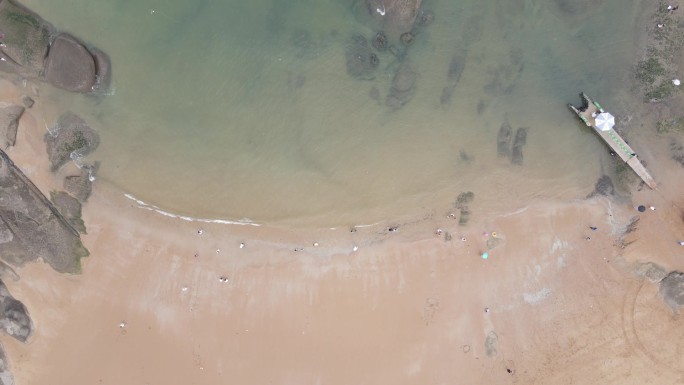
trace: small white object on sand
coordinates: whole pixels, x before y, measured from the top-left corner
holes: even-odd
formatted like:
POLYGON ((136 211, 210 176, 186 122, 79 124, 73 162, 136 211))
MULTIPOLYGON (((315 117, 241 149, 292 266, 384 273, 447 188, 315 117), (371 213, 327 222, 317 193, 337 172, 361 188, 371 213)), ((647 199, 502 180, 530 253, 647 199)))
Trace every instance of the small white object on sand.
POLYGON ((185 286, 181 288, 182 293, 183 292, 187 292, 188 288, 189 287, 185 287, 185 286))
POLYGON ((245 247, 245 243, 240 243, 239 249, 240 248, 241 249, 245 247))
POLYGON ((359 249, 358 246, 353 246, 353 249, 351 249, 355 252, 359 249))
POLYGON ((125 328, 127 324, 125 323, 127 322, 123 321, 119 324, 119 326, 121 329, 125 328))
POLYGON ((681 83, 680 79, 673 79, 672 82, 675 86, 679 86, 681 83))

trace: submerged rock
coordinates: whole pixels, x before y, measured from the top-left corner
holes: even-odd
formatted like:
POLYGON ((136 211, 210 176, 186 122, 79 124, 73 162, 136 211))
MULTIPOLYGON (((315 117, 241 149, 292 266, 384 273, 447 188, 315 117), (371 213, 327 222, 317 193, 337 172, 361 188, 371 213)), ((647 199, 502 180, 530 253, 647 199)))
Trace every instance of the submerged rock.
POLYGON ((509 158, 511 154, 511 149, 510 149, 512 138, 512 129, 510 125, 506 119, 502 124, 499 130, 497 137, 497 153, 499 157, 504 157, 509 158))
POLYGON ((516 132, 511 152, 511 162, 516 165, 522 165, 523 161, 523 156, 522 149, 526 143, 527 135, 527 128, 521 126, 516 132))
POLYGON ((347 72, 349 75, 355 78, 365 80, 371 80, 375 78, 375 72, 379 64, 379 58, 372 50, 365 37, 361 35, 356 35, 351 38, 347 44, 345 55, 347 72))
POLYGON ((386 105, 391 108, 396 109, 400 108, 413 98, 415 83, 417 78, 417 74, 413 66, 409 60, 404 60, 399 66, 393 78, 391 87, 386 99, 386 105))
POLYGON ((41 259, 58 272, 76 273, 80 271, 80 258, 90 255, 88 250, 82 245, 79 234, 44 195, 40 191, 13 163, 4 151, 0 151, 0 258, 11 265, 21 266, 28 262, 41 259))
POLYGON ((25 109, 21 106, 3 103, 0 103, 0 145, 5 149, 15 144, 19 120, 25 109))
POLYGON ((52 130, 45 135, 45 141, 47 145, 47 151, 51 165, 51 170, 55 171, 70 159, 73 152, 83 157, 95 150, 99 144, 99 136, 96 131, 89 127, 85 121, 75 114, 71 112, 65 112, 58 120, 52 130))
POLYGON ((0 279, 0 327, 9 335, 24 343, 32 333, 33 326, 26 307, 19 301, 14 298, 9 292, 5 284, 0 279))

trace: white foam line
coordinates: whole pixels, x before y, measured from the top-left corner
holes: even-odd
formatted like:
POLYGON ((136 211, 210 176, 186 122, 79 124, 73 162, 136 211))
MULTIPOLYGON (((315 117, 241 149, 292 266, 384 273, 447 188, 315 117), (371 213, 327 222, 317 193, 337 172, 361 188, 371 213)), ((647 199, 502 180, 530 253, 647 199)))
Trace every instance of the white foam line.
POLYGON ((125 197, 136 202, 136 203, 140 208, 152 211, 164 216, 180 219, 185 221, 194 222, 213 223, 235 225, 247 225, 259 227, 261 225, 250 221, 249 219, 238 221, 234 221, 219 219, 210 219, 196 218, 174 214, 163 210, 153 205, 148 204, 143 201, 136 198, 130 194, 124 193, 125 197))

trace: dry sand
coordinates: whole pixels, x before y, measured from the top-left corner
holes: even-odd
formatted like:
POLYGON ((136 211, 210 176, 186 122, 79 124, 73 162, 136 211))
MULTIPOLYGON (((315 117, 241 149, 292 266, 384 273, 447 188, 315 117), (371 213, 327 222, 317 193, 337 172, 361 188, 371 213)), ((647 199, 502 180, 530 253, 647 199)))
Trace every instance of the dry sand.
MULTIPOLYGON (((512 213, 460 227, 447 219, 430 219, 389 235, 384 228, 322 230, 307 233, 260 227, 194 223, 164 216, 142 208, 99 180, 83 214, 89 232, 83 239, 92 255, 83 261, 83 275, 60 275, 41 262, 18 269, 21 280, 7 282, 11 293, 27 305, 37 330, 26 345, 2 336, 17 384, 391 384, 684 384, 684 319, 675 315, 659 297, 657 281, 665 271, 684 270, 684 249, 674 241, 684 239, 684 176, 684 169, 667 157, 667 138, 648 140, 650 151, 644 155, 661 186, 660 191, 643 190, 632 193, 632 202, 657 208, 639 214, 629 203, 619 203, 603 197, 567 202, 537 202, 512 213), (454 236, 450 241, 432 234, 438 226, 454 236), (639 219, 635 232, 623 234, 634 217, 639 219), (489 259, 479 257, 490 242, 489 259)), ((61 175, 49 174, 42 137, 45 131, 38 102, 21 120, 17 145, 8 153, 44 193, 58 186, 61 175)), ((0 85, 2 100, 18 102, 21 94, 6 81, 0 85)), ((643 110, 645 119, 656 119, 643 110)))

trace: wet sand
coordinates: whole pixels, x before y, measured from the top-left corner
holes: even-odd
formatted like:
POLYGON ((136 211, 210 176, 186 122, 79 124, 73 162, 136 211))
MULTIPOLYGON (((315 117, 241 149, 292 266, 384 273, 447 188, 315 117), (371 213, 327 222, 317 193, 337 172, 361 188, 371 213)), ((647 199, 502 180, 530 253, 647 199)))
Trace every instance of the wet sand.
MULTIPOLYGON (((684 248, 675 243, 684 239, 684 169, 668 156, 669 137, 649 134, 658 119, 657 106, 627 103, 633 121, 622 124, 649 127, 649 131, 631 131, 632 143, 660 185, 659 191, 633 191, 630 201, 599 197, 569 201, 537 201, 497 218, 476 218, 463 227, 452 219, 430 217, 388 233, 386 224, 355 229, 344 228, 294 232, 286 229, 187 222, 143 209, 112 187, 98 180, 83 213, 88 232, 82 239, 92 255, 83 260, 83 274, 75 276, 59 275, 44 264, 31 264, 16 270, 22 279, 6 282, 13 295, 28 307, 36 331, 25 346, 6 336, 1 337, 17 384, 141 384, 178 383, 302 384, 396 383, 547 384, 675 384, 684 382, 684 321, 664 305, 656 281, 663 271, 684 270, 684 248), (633 207, 640 204, 656 207, 639 214, 633 207), (639 220, 634 232, 624 233, 636 216, 639 220)), ((46 128, 36 106, 22 117, 16 146, 7 153, 44 193, 59 186, 58 180, 69 168, 50 174, 42 138, 46 128)), ((0 85, 3 100, 19 102, 20 92, 5 82, 0 85)), ((680 92, 669 105, 684 106, 680 92)))

